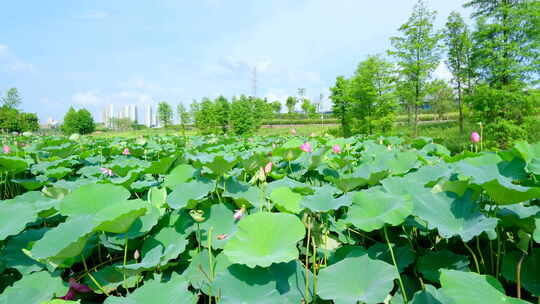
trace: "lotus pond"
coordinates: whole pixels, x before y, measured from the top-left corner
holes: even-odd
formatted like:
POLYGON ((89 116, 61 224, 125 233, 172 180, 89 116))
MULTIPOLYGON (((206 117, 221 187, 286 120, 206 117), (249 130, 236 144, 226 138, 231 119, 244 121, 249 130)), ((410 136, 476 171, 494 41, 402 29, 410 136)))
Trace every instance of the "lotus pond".
POLYGON ((242 138, 165 136, 139 138, 45 137, 2 137, 5 144, 0 160, 0 304, 51 303, 161 304, 176 303, 270 304, 283 303, 431 303, 454 304, 498 303, 540 303, 540 144, 518 143, 509 151, 450 154, 446 148, 423 137, 408 143, 397 137, 363 138, 300 137, 296 136, 242 138))

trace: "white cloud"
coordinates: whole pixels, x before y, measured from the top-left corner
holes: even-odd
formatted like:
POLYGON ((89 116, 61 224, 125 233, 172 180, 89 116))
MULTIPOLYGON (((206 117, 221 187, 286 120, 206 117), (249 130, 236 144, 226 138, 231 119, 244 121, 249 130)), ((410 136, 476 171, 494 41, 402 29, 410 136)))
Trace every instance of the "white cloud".
POLYGON ((9 71, 14 72, 22 72, 35 73, 37 70, 34 65, 26 62, 17 57, 9 48, 7 45, 0 44, 0 68, 2 67, 9 71))
POLYGON ((93 106, 91 107, 99 106, 104 104, 104 99, 97 94, 96 92, 92 91, 89 91, 85 92, 80 92, 73 95, 72 99, 75 104, 83 106, 93 106))
POLYGON ((36 72, 36 68, 31 64, 20 61, 18 61, 11 64, 10 63, 8 67, 11 71, 18 72, 29 72, 31 73, 36 72))
POLYGON ((104 11, 94 10, 96 11, 90 11, 80 15, 77 17, 78 19, 87 20, 98 20, 106 18, 109 16, 109 13, 108 13, 104 11))

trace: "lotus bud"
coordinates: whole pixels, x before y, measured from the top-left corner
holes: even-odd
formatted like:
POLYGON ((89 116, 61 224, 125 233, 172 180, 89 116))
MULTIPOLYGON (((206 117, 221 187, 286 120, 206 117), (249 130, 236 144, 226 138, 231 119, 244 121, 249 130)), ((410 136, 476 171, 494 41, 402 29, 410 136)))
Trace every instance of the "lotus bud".
POLYGON ((473 143, 478 143, 481 139, 480 135, 476 132, 472 132, 470 138, 473 143))
POLYGON ((139 251, 137 250, 135 250, 134 255, 134 259, 137 260, 139 259, 140 255, 139 251))
POLYGON ((268 162, 264 168, 264 172, 265 174, 269 174, 270 173, 272 169, 272 164, 273 166, 272 162, 268 162))
POLYGON ((332 147, 332 151, 337 154, 340 154, 341 153, 341 149, 339 145, 337 144, 332 147))
POLYGON ((220 240, 225 240, 227 238, 227 234, 219 234, 218 236, 217 234, 217 239, 220 240))
POLYGON ((105 168, 100 168, 101 172, 106 175, 109 176, 113 176, 113 173, 111 169, 105 168))
POLYGON ((9 154, 10 152, 10 147, 7 145, 3 145, 3 153, 5 154, 9 154))
POLYGON ((204 215, 204 211, 200 210, 191 210, 189 213, 192 218, 197 222, 203 222, 205 220, 204 215))
POLYGON ((306 142, 300 146, 300 149, 305 152, 310 153, 308 152, 312 152, 312 148, 309 142, 306 142))
POLYGON ((235 210, 235 212, 233 216, 235 220, 236 221, 240 220, 244 215, 246 208, 245 210, 245 206, 242 206, 241 209, 235 210))
POLYGON ((130 155, 130 152, 128 148, 127 147, 123 150, 122 154, 125 155, 130 155))
POLYGON ((291 131, 292 136, 293 135, 296 135, 297 133, 296 129, 294 127, 291 131))

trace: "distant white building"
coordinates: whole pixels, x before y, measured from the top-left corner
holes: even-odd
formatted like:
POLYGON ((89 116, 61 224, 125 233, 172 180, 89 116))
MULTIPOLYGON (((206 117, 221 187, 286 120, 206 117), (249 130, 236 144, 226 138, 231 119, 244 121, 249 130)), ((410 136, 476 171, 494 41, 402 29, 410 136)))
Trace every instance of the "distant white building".
POLYGON ((149 127, 149 128, 154 126, 153 118, 153 114, 152 107, 151 105, 146 105, 145 110, 145 121, 144 121, 146 126, 149 127))
POLYGON ((102 120, 103 122, 105 127, 111 128, 113 127, 113 123, 112 118, 114 118, 115 117, 114 112, 114 105, 112 104, 110 104, 103 109, 102 114, 102 120))

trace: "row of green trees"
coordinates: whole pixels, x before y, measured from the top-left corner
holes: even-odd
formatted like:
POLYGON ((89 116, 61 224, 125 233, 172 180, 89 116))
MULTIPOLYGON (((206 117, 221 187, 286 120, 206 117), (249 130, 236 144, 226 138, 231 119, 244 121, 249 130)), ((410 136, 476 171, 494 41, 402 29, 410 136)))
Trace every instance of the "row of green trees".
POLYGON ((62 132, 68 135, 76 133, 79 134, 88 134, 94 132, 96 127, 92 116, 90 112, 83 108, 76 111, 73 107, 70 107, 67 113, 65 114, 63 123, 61 127, 62 132))
POLYGON ((39 121, 37 115, 33 113, 29 113, 21 112, 18 108, 22 101, 18 91, 16 88, 11 88, 6 92, 4 97, 0 98, 1 103, 0 110, 0 129, 4 132, 16 132, 35 131, 39 129, 39 121))
POLYGON ((537 90, 532 89, 539 79, 540 55, 540 0, 472 0, 464 5, 473 9, 474 28, 467 25, 461 15, 455 12, 450 15, 444 29, 436 29, 434 25, 437 12, 429 10, 424 1, 419 0, 408 21, 399 28, 400 36, 391 38, 392 48, 388 53, 392 61, 379 55, 371 56, 359 64, 352 78, 337 77, 335 86, 331 88, 334 114, 339 117, 344 134, 384 132, 391 128, 397 111, 401 108, 407 112, 414 134, 418 133, 419 112, 428 104, 439 115, 455 109, 459 112, 459 127, 462 132, 466 112, 470 112, 470 119, 484 124, 500 147, 511 139, 524 138, 528 127, 536 118, 540 98, 537 90), (452 76, 451 86, 443 81, 434 79, 433 74, 444 57, 452 76))

